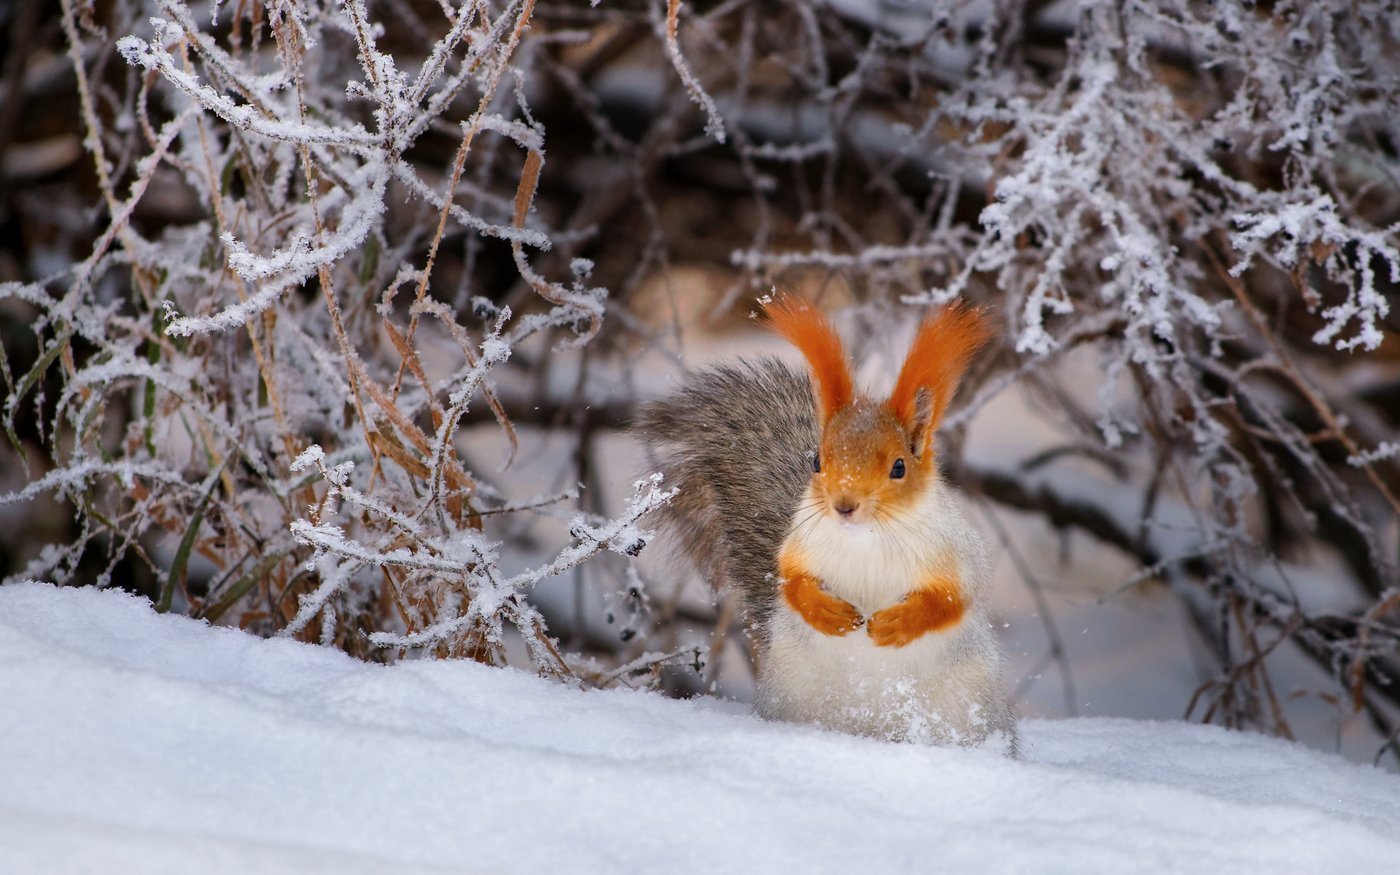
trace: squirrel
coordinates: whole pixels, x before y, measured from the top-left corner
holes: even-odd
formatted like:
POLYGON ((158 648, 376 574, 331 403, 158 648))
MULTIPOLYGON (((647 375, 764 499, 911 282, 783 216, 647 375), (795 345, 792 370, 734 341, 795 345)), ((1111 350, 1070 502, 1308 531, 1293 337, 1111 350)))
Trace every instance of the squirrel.
POLYGON ((888 400, 857 394, 841 339, 825 316, 801 299, 786 297, 763 304, 769 325, 803 354, 811 376, 771 357, 693 373, 674 394, 643 407, 634 426, 678 494, 660 513, 660 529, 713 585, 736 591, 755 650, 757 711, 766 718, 811 723, 860 735, 930 744, 1003 745, 1006 755, 1017 756, 1016 720, 1001 687, 1001 653, 983 600, 990 565, 984 541, 959 510, 954 492, 939 475, 932 437, 970 360, 992 335, 982 313, 955 302, 922 321, 888 400))

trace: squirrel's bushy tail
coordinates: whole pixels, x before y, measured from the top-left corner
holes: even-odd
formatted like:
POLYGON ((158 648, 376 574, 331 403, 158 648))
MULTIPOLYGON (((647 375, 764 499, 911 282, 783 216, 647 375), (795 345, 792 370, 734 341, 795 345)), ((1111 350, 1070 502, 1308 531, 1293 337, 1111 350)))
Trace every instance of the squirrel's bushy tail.
POLYGON ((713 585, 731 588, 740 595, 748 627, 760 630, 773 607, 776 588, 776 556, 810 478, 811 457, 819 438, 811 383, 806 375, 775 359, 763 359, 707 370, 689 376, 678 392, 642 407, 633 431, 652 451, 669 487, 679 487, 680 493, 660 513, 660 528, 713 585))

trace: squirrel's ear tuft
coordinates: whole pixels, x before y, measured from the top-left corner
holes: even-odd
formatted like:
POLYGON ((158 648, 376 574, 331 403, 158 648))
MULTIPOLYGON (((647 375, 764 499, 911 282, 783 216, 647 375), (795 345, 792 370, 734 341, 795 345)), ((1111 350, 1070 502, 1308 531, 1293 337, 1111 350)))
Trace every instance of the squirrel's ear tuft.
POLYGON ((972 357, 993 335, 988 319, 979 310, 954 302, 923 321, 910 348, 889 401, 889 407, 909 434, 914 454, 922 458, 930 445, 932 437, 972 357))
POLYGON ((827 318, 809 303, 791 296, 783 296, 763 305, 770 327, 800 350, 810 365, 817 399, 818 417, 823 425, 838 411, 850 404, 854 397, 853 382, 845 352, 838 334, 827 318))

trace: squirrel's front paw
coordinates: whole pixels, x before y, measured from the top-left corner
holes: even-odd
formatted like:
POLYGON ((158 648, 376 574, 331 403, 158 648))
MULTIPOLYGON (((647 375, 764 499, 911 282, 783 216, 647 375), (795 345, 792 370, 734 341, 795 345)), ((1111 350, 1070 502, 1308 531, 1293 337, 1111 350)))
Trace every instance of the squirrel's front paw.
POLYGON ((815 578, 806 574, 796 574, 788 578, 783 587, 784 598, 790 607, 811 627, 827 635, 842 636, 859 627, 865 621, 859 611, 848 603, 826 592, 815 578))
POLYGON ((943 629, 956 623, 964 614, 964 605, 956 595, 932 590, 922 589, 911 593, 900 603, 877 612, 870 617, 867 624, 868 633, 877 646, 903 647, 926 633, 943 629))

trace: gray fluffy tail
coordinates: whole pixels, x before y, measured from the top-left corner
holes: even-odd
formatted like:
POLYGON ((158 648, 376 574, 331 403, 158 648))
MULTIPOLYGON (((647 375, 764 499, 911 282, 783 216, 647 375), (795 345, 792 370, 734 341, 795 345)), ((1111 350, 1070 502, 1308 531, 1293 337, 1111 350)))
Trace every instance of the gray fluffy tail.
POLYGON ((724 366, 691 375, 677 392, 642 408, 633 432, 652 449, 668 486, 680 488, 679 494, 660 513, 660 527, 713 586, 730 587, 739 594, 749 629, 760 629, 773 608, 776 588, 777 553, 811 476, 811 458, 819 437, 813 395, 807 375, 775 359, 762 359, 733 366, 724 366))

